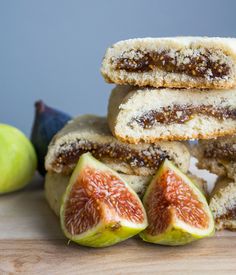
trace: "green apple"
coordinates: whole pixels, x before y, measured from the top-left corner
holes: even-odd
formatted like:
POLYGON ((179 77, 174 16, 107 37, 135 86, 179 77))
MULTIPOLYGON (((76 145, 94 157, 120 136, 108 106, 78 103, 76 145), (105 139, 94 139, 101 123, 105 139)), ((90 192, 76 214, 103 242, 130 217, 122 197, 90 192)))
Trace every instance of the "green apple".
POLYGON ((37 160, 35 151, 30 141, 21 131, 16 128, 9 125, 4 124, 0 124, 0 182, 0 194, 2 194, 18 190, 24 187, 28 183, 29 183, 33 176, 37 165, 37 160))

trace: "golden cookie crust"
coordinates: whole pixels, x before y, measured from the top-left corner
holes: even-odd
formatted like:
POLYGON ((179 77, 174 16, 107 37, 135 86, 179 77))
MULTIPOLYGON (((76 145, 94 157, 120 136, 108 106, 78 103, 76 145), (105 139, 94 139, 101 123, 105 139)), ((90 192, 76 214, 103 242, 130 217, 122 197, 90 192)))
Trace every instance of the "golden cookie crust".
POLYGON ((107 50, 102 63, 101 72, 105 80, 109 83, 114 83, 120 85, 149 86, 155 87, 184 88, 218 89, 229 89, 236 86, 236 38, 193 37, 168 37, 166 38, 143 38, 131 39, 118 42, 109 48, 107 50), (182 72, 183 73, 166 72, 159 69, 153 69, 152 71, 138 72, 129 72, 123 69, 116 69, 113 64, 113 60, 132 50, 139 50, 147 52, 160 50, 162 49, 170 50, 172 53, 176 51, 182 51, 186 57, 191 56, 191 51, 203 49, 212 51, 213 55, 220 51, 224 54, 225 58, 219 59, 226 64, 230 65, 231 70, 230 74, 226 77, 221 78, 199 77, 190 76, 182 72))

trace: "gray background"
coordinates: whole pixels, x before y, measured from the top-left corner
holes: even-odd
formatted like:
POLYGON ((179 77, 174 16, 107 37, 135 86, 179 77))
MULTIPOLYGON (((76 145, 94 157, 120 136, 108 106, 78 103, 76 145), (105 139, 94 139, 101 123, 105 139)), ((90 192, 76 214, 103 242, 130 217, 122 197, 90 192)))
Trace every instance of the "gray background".
POLYGON ((7 0, 0 0, 0 122, 14 125, 29 135, 33 118, 34 111, 33 104, 35 100, 42 99, 49 105, 56 107, 74 115, 88 113, 106 114, 108 96, 112 86, 105 83, 99 72, 101 61, 106 48, 116 41, 129 38, 152 36, 199 35, 220 36, 236 36, 236 1, 224 0, 200 0, 196 1, 186 0, 145 1, 123 0, 91 1, 53 0, 19 0, 15 1, 7 0))

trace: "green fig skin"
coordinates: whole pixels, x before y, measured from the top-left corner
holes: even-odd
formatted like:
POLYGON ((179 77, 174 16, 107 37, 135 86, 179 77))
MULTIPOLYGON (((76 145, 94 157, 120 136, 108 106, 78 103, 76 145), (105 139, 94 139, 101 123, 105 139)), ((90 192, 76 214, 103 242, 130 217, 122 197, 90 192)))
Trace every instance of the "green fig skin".
MULTIPOLYGON (((148 228, 140 233, 139 235, 144 241, 161 245, 176 246, 184 245, 203 238, 213 236, 215 232, 215 228, 213 216, 209 207, 206 199, 204 195, 197 185, 195 184, 184 174, 168 160, 165 160, 157 172, 147 189, 143 198, 143 202, 145 209, 148 197, 153 191, 155 187, 156 183, 163 173, 167 170, 171 170, 175 172, 178 176, 182 178, 184 182, 188 184, 194 193, 203 204, 203 208, 207 215, 209 220, 209 224, 208 228, 200 230, 193 227, 187 225, 177 219, 172 211, 171 219, 167 228, 163 232, 156 235, 152 235, 148 233, 148 228)), ((151 223, 150 219, 148 223, 151 223)))
POLYGON ((125 240, 132 237, 132 236, 136 235, 147 227, 147 220, 145 210, 137 194, 124 181, 116 172, 109 168, 105 165, 97 160, 89 153, 86 153, 81 156, 77 165, 71 177, 65 193, 63 197, 60 212, 60 216, 61 226, 64 233, 67 238, 79 244, 84 246, 93 247, 97 248, 110 246, 125 240), (109 172, 113 174, 124 182, 129 192, 133 194, 136 200, 138 201, 143 213, 144 219, 142 223, 136 224, 131 222, 127 222, 121 219, 117 221, 117 217, 113 219, 112 213, 109 208, 104 208, 104 211, 109 215, 104 215, 104 216, 97 225, 90 229, 78 235, 72 235, 66 228, 64 222, 66 202, 74 183, 78 178, 78 176, 84 168, 88 166, 88 165, 101 171, 105 173, 109 172))
POLYGON ((0 173, 1 177, 0 182, 0 194, 4 194, 18 190, 24 187, 29 183, 33 176, 37 166, 37 159, 35 151, 31 143, 25 135, 21 131, 16 128, 9 125, 4 124, 0 124, 0 173))
POLYGON ((158 236, 154 236, 149 235, 144 231, 139 234, 142 239, 146 242, 162 245, 171 246, 178 246, 185 245, 197 240, 201 239, 205 237, 209 237, 213 236, 215 232, 214 230, 205 236, 198 236, 200 235, 190 233, 184 230, 184 229, 173 224, 162 234, 158 236))
POLYGON ((68 121, 72 119, 72 117, 64 112, 60 111, 48 106, 42 101, 37 101, 35 104, 35 116, 33 125, 31 133, 31 140, 35 148, 38 159, 38 170, 41 175, 45 177, 46 171, 44 165, 45 156, 46 156, 49 144, 54 135, 60 130, 61 130, 68 121))

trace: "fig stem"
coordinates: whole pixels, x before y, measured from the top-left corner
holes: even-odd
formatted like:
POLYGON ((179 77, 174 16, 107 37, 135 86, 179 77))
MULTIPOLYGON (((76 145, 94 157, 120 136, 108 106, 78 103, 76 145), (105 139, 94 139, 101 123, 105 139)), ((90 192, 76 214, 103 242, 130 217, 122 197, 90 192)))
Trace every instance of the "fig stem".
POLYGON ((37 112, 40 113, 45 111, 46 107, 46 106, 42 100, 39 100, 35 102, 35 107, 37 112))

